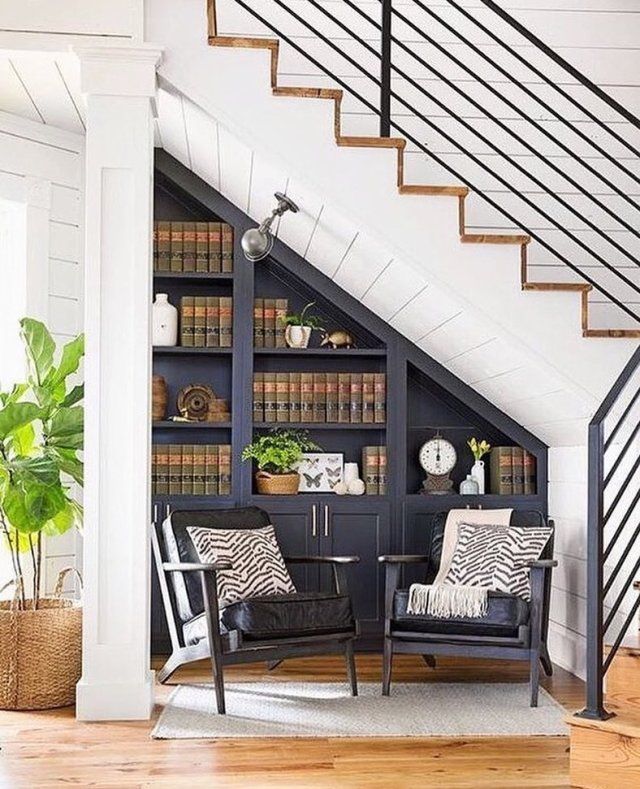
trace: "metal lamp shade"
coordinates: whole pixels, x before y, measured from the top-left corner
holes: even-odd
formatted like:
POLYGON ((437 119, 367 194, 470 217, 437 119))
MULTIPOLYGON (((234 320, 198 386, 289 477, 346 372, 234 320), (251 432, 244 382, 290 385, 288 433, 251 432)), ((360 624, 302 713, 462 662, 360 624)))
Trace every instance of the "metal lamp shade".
POLYGON ((274 237, 268 229, 262 230, 259 228, 251 228, 244 233, 241 240, 241 245, 245 256, 248 260, 253 262, 261 260, 269 255, 273 247, 274 241, 274 237))

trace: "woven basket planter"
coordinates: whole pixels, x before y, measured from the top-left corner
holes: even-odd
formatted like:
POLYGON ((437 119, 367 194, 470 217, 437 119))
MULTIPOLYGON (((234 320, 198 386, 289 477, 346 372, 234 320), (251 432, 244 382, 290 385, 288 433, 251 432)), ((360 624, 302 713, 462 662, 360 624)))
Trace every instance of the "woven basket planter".
POLYGON ((256 472, 257 489, 259 494, 268 495, 290 495, 298 493, 300 477, 299 473, 273 474, 263 471, 256 472))
MULTIPOLYGON (((77 683, 81 676, 82 609, 79 603, 64 599, 43 598, 39 600, 37 610, 15 610, 15 601, 0 601, 0 709, 15 710, 37 710, 55 708, 74 704, 77 683)), ((32 603, 27 599, 27 607, 32 603)))

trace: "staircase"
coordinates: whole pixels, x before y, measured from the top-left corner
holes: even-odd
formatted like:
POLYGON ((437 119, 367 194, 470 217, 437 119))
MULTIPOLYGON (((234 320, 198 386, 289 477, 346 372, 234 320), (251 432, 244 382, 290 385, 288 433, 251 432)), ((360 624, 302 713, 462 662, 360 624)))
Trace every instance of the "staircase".
MULTIPOLYGON (((268 50, 270 57, 270 86, 274 96, 333 102, 335 144, 341 147, 391 149, 397 153, 397 191, 402 195, 457 198, 458 238, 462 244, 514 245, 519 247, 519 282, 523 292, 570 293, 577 297, 582 336, 592 338, 640 338, 640 317, 632 300, 640 291, 637 282, 601 254, 591 249, 567 230, 566 233, 582 258, 591 254, 600 264, 601 272, 626 286, 625 297, 621 296, 616 288, 607 289, 598 276, 568 257, 563 248, 551 246, 538 232, 516 233, 473 232, 467 225, 467 201, 474 188, 469 184, 443 186, 408 182, 405 164, 405 153, 408 139, 449 172, 454 172, 448 163, 433 153, 413 133, 391 138, 391 99, 410 111, 415 108, 391 87, 391 74, 400 75, 414 88, 421 89, 416 80, 390 62, 392 43, 414 56, 422 66, 452 85, 446 75, 436 70, 392 34, 392 19, 409 26, 435 46, 440 46, 387 0, 381 1, 381 23, 369 16, 350 0, 344 0, 347 5, 379 32, 381 45, 379 53, 339 19, 331 19, 344 35, 350 36, 370 54, 381 59, 380 80, 376 79, 352 57, 343 52, 342 56, 380 87, 380 108, 359 94, 355 97, 380 117, 380 136, 349 135, 343 132, 342 107, 346 92, 355 93, 348 83, 307 52, 291 37, 281 31, 262 8, 265 4, 258 4, 259 11, 242 0, 232 0, 246 13, 246 17, 279 35, 278 39, 261 36, 227 36, 218 34, 216 0, 208 0, 209 42, 210 46, 268 50), (281 47, 280 39, 341 85, 341 89, 281 85, 277 76, 281 47), (564 264, 575 281, 542 281, 531 278, 528 251, 533 241, 564 264), (633 327, 594 327, 590 318, 590 296, 595 292, 612 303, 633 327)), ((603 101, 619 110, 634 125, 640 128, 640 122, 556 55, 494 3, 483 0, 485 4, 578 79, 603 101)), ((621 256, 640 267, 640 262, 609 233, 600 229, 589 216, 584 215, 558 194, 553 195, 564 211, 579 217, 586 227, 610 244, 613 256, 621 256)), ((301 25, 307 35, 312 34, 334 49, 336 45, 320 30, 279 0, 275 0, 276 19, 281 19, 285 10, 301 25)), ((516 217, 504 210, 487 193, 481 193, 484 200, 503 213, 514 224, 519 224, 516 217)), ((640 208, 606 177, 599 177, 639 212, 640 208)), ((486 166, 445 132, 443 133, 476 164, 486 166)), ((539 210, 540 214, 562 231, 562 224, 545 210, 539 210)), ((314 10, 328 17, 331 12, 314 0, 309 1, 314 10)), ((443 23, 433 10, 416 0, 416 5, 431 17, 443 23)), ((552 190, 536 176, 530 174, 531 180, 551 196, 552 190)), ((565 173, 565 178, 584 195, 588 193, 573 177, 565 173)), ((602 201, 591 197, 597 207, 613 217, 613 212, 602 201)), ((516 136, 498 119, 486 112, 500 129, 516 136)), ((618 221, 635 236, 640 236, 629 223, 617 216, 618 221)), ((454 2, 449 2, 465 17, 474 21, 470 14, 454 2)), ((562 174, 556 165, 541 156, 544 165, 562 174)), ((590 164, 574 156, 591 173, 598 174, 590 164)), ((438 98, 431 95, 430 99, 443 109, 448 109, 438 98)), ((485 136, 477 134, 499 153, 499 149, 485 136)), ((520 143, 533 152, 531 144, 518 136, 520 143)), ((532 205, 530 198, 518 193, 523 203, 532 205)), ((459 38, 477 51, 473 43, 457 33, 459 38)), ((459 67, 469 70, 460 60, 450 55, 459 67)), ((417 116, 429 126, 434 126, 430 118, 417 116)), ((556 140, 561 149, 572 152, 562 141, 556 140)), ((506 186, 510 184, 498 174, 496 179, 506 186)), ((480 109, 478 102, 467 96, 467 100, 480 109)), ((458 119, 468 130, 470 123, 458 119)), ((512 53, 522 59, 512 48, 504 44, 512 53)), ((513 159, 505 154, 505 158, 513 165, 513 159)), ((491 31, 478 24, 494 38, 491 31)), ((402 131, 396 120, 393 125, 402 131)))

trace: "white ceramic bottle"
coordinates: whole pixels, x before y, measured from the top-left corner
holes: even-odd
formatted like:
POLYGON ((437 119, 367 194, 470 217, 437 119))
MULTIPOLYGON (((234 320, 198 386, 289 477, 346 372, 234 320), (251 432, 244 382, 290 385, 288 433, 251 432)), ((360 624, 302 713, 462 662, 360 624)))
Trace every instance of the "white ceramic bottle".
POLYGON ((176 346, 178 337, 178 310, 168 300, 168 294, 164 293, 157 293, 152 306, 152 334, 154 346, 176 346))

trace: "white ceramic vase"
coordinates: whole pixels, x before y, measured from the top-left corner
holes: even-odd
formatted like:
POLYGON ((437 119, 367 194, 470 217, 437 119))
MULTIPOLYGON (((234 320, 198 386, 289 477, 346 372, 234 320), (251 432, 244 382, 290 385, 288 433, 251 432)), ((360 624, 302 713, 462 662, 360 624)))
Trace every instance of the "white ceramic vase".
POLYGON ((164 293, 157 293, 152 306, 152 337, 154 346, 176 346, 178 337, 178 310, 168 300, 168 294, 164 293))
POLYGON ((485 494, 485 463, 481 460, 477 460, 473 465, 470 473, 478 483, 479 493, 481 495, 485 494))
POLYGON ((359 479, 359 470, 358 463, 352 462, 348 462, 344 464, 344 470, 343 479, 347 486, 353 481, 359 479))
POLYGON ((292 325, 287 325, 285 332, 285 340, 289 348, 307 348, 311 337, 312 328, 308 326, 292 325))

